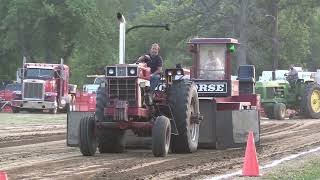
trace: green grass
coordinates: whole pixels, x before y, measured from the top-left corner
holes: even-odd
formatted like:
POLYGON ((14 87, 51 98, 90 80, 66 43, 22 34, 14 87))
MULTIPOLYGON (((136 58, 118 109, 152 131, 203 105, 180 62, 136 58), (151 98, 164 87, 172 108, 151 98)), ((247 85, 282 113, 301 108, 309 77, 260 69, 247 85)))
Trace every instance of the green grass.
POLYGON ((16 113, 18 114, 10 113, 0 113, 0 125, 12 125, 27 124, 25 125, 32 124, 37 124, 41 125, 41 123, 48 124, 64 124, 66 123, 67 115, 65 114, 57 114, 55 115, 49 114, 33 113, 35 114, 23 113, 16 113))
POLYGON ((273 172, 264 177, 263 179, 276 179, 305 180, 311 180, 320 179, 320 158, 319 156, 317 157, 301 164, 300 163, 298 167, 283 167, 279 168, 276 172, 273 172))

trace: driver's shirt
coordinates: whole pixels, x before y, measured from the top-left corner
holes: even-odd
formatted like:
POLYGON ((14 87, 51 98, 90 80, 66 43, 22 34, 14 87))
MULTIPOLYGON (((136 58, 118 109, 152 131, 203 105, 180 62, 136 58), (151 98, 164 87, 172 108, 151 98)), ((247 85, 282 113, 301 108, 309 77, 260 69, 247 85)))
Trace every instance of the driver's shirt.
POLYGON ((152 57, 150 54, 146 54, 150 56, 150 60, 147 60, 146 58, 145 62, 147 65, 147 66, 151 68, 151 73, 153 73, 159 68, 157 67, 162 67, 163 61, 161 56, 157 55, 152 57))

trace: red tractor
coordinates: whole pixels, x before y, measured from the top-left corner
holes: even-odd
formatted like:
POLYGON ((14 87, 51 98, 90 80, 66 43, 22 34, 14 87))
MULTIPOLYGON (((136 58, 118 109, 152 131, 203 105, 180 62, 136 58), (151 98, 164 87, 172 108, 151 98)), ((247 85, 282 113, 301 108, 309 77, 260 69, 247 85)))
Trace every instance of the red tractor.
POLYGON ((63 64, 63 60, 61 60, 61 64, 30 63, 24 63, 23 66, 20 77, 22 77, 22 89, 21 93, 17 93, 15 98, 11 101, 13 113, 17 113, 21 110, 29 110, 27 111, 36 110, 49 110, 50 113, 55 114, 58 110, 65 111, 69 110, 69 105, 71 100, 74 93, 70 91, 69 78, 69 67, 63 64))
MULTIPOLYGON (((144 64, 133 65, 120 64, 113 66, 107 66, 105 82, 102 83, 97 93, 95 116, 85 115, 79 120, 82 112, 70 112, 68 119, 68 129, 75 123, 79 122, 79 143, 80 149, 83 155, 94 155, 98 145, 100 153, 115 152, 123 152, 125 147, 125 130, 130 129, 138 136, 152 136, 152 148, 154 156, 165 156, 168 152, 170 144, 172 152, 180 153, 193 152, 197 150, 199 133, 199 126, 200 122, 198 98, 195 84, 189 80, 173 80, 173 76, 177 74, 183 74, 183 69, 167 69, 164 76, 166 80, 162 83, 166 85, 164 91, 154 91, 150 89, 150 69, 144 64)), ((71 136, 74 132, 68 131, 68 136, 71 136)), ((77 141, 77 137, 72 139, 77 141)))
POLYGON ((124 27, 125 21, 123 15, 118 15, 120 22, 120 39, 119 64, 105 67, 105 79, 101 82, 97 93, 95 114, 88 112, 72 111, 68 113, 68 133, 67 144, 70 146, 79 146, 82 154, 86 156, 91 156, 95 154, 97 147, 100 153, 117 152, 117 153, 124 152, 125 148, 125 131, 129 129, 138 136, 143 137, 152 137, 152 151, 155 157, 163 157, 167 155, 170 146, 173 153, 190 153, 196 151, 198 146, 199 132, 199 127, 201 119, 199 112, 199 104, 196 85, 190 80, 185 79, 175 80, 176 75, 184 75, 183 69, 179 68, 171 69, 167 69, 163 75, 163 81, 160 83, 166 86, 162 91, 150 89, 150 68, 145 63, 135 64, 124 64, 124 27))
POLYGON ((133 65, 120 64, 106 67, 106 74, 105 83, 102 83, 97 93, 95 116, 80 112, 70 112, 68 115, 68 145, 79 145, 83 155, 94 155, 98 146, 99 153, 116 152, 123 152, 125 148, 125 130, 130 129, 138 136, 144 137, 148 136, 152 136, 152 151, 155 156, 166 156, 170 146, 173 153, 182 153, 193 152, 197 150, 199 134, 199 128, 201 117, 199 113, 199 104, 196 86, 192 81, 183 79, 179 80, 173 80, 173 77, 178 74, 183 75, 183 69, 167 69, 162 83, 166 88, 162 91, 154 91, 150 89, 150 69, 144 64, 133 65))
POLYGON ((255 69, 253 65, 241 65, 238 70, 238 75, 236 80, 231 79, 231 74, 232 70, 231 63, 231 58, 236 46, 239 42, 235 39, 229 38, 197 38, 189 40, 189 50, 193 56, 193 65, 191 69, 191 78, 197 86, 197 90, 199 99, 200 112, 204 119, 200 127, 200 132, 199 147, 222 149, 232 147, 241 147, 246 143, 248 132, 253 130, 255 141, 259 146, 260 140, 260 117, 259 112, 260 104, 259 97, 255 93, 255 69))

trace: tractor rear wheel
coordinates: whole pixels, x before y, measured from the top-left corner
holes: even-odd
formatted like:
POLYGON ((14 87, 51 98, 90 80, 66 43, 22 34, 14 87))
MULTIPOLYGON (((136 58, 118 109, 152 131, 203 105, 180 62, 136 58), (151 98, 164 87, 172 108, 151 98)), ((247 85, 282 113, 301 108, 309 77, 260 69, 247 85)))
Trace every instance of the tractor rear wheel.
POLYGON ((157 117, 154 125, 152 129, 152 151, 155 157, 165 157, 168 153, 170 144, 171 134, 171 126, 170 121, 167 117, 163 116, 158 116, 160 117, 157 117))
POLYGON ((285 118, 286 112, 286 108, 285 104, 281 103, 277 103, 275 104, 274 105, 274 115, 275 119, 280 120, 286 119, 285 118))
POLYGON ((316 83, 310 83, 306 84, 302 98, 301 105, 301 109, 303 114, 308 117, 311 118, 317 119, 320 118, 320 86, 316 83))
POLYGON ((95 132, 96 132, 95 120, 93 116, 86 116, 82 118, 81 117, 80 124, 80 134, 79 132, 80 137, 80 141, 79 146, 80 144, 80 149, 81 153, 85 156, 94 156, 97 148, 97 143, 96 136, 95 132))
MULTIPOLYGON (((125 130, 118 129, 98 128, 97 131, 98 144, 98 148, 100 153, 121 153, 125 151, 125 130)), ((106 93, 106 87, 99 87, 96 98, 96 110, 95 114, 96 120, 101 122, 105 121, 109 121, 108 120, 104 115, 104 109, 107 105, 108 99, 108 97, 106 93)))
POLYGON ((199 129, 200 121, 196 118, 199 117, 199 103, 196 85, 191 81, 185 80, 181 81, 174 81, 168 92, 169 98, 169 102, 178 131, 178 135, 171 135, 171 151, 174 153, 190 153, 196 151, 198 146, 199 134, 199 129))

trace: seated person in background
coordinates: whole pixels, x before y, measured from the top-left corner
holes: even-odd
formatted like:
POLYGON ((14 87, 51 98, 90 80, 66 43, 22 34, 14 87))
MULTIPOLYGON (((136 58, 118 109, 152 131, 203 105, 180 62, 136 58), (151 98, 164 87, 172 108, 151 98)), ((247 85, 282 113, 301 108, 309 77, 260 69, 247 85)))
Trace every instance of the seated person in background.
POLYGON ((298 81, 298 72, 294 67, 294 65, 290 65, 289 73, 287 75, 286 80, 291 84, 293 83, 294 84, 297 79, 298 81))
POLYGON ((154 43, 153 45, 152 43, 150 50, 148 54, 145 54, 140 57, 139 58, 137 62, 142 62, 146 63, 149 68, 150 66, 151 71, 151 75, 150 86, 153 91, 160 82, 160 74, 162 70, 163 61, 161 56, 159 54, 160 48, 159 44, 154 43))

